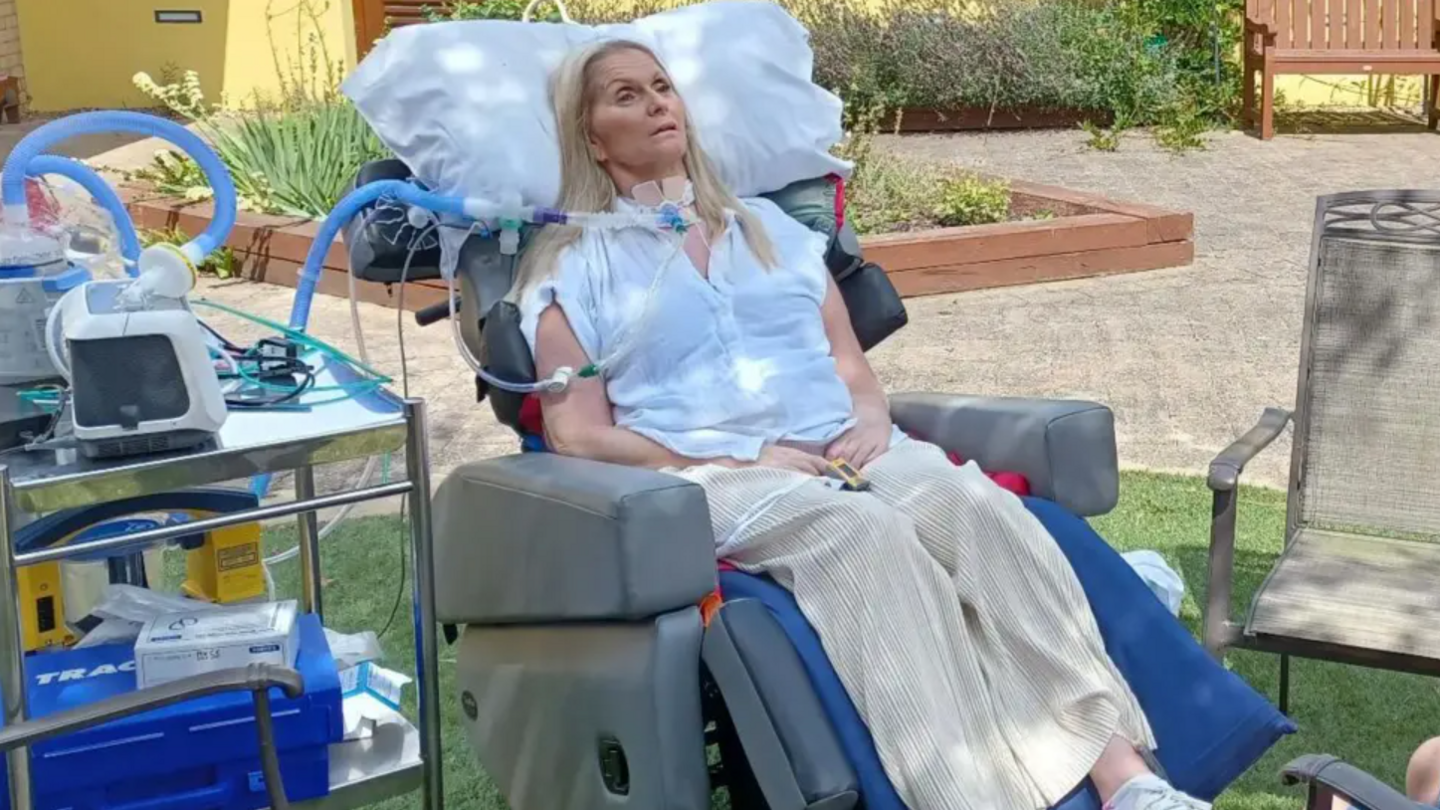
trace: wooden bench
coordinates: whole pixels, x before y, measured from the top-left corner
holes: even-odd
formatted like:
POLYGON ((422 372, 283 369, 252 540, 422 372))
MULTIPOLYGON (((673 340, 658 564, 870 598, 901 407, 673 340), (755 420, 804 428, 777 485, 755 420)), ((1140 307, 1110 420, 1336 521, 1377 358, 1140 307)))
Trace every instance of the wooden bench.
POLYGON ((1435 0, 1246 0, 1242 121, 1247 127, 1255 124, 1255 72, 1261 73, 1260 138, 1267 140, 1273 137, 1274 76, 1278 74, 1355 74, 1424 75, 1428 76, 1428 124, 1433 130, 1437 123, 1436 96, 1440 86, 1440 55, 1436 39, 1435 0))

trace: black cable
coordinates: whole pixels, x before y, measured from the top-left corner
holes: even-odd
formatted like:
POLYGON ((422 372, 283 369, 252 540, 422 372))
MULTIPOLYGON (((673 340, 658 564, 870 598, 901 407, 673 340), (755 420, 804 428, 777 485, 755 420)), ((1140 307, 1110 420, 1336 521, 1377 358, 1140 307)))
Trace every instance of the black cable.
POLYGON ((438 223, 432 223, 412 240, 399 279, 399 288, 397 304, 397 338, 400 355, 402 390, 402 396, 408 399, 408 366, 404 335, 404 306, 406 283, 413 259, 422 241, 438 227, 438 223))
POLYGON ((196 318, 200 325, 220 342, 223 348, 232 353, 243 353, 244 349, 235 344, 213 327, 203 320, 196 318))
POLYGON ((384 637, 393 624, 403 600, 404 590, 407 573, 407 558, 406 549, 408 536, 405 530, 406 522, 406 509, 408 502, 408 498, 401 502, 399 525, 401 529, 400 540, 400 575, 398 579, 399 584, 389 617, 384 626, 377 635, 377 640, 384 637))
MULTIPOLYGON (((411 240, 410 248, 400 274, 397 307, 397 334, 400 356, 402 387, 402 395, 408 399, 408 369, 404 336, 404 307, 405 285, 413 259, 423 239, 436 229, 437 224, 433 223, 411 240)), ((408 499, 402 502, 400 510, 401 541, 400 546, 400 574, 394 603, 390 615, 381 631, 377 635, 377 639, 384 636, 393 624, 403 599, 407 568, 405 521, 408 499)))

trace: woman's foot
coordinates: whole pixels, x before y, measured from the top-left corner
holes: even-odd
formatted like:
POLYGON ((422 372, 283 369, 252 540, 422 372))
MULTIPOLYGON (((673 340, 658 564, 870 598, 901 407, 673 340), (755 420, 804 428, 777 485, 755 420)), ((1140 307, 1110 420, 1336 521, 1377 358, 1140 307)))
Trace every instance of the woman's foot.
POLYGON ((1104 805, 1102 810, 1210 810, 1211 805, 1194 798, 1178 790, 1156 775, 1148 773, 1136 776, 1124 783, 1104 805))

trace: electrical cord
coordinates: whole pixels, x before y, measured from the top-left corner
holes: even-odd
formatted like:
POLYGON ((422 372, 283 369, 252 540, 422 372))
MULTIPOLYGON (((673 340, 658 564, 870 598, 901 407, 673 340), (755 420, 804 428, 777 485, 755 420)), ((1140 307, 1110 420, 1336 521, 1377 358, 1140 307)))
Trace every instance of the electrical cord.
MULTIPOLYGON (((400 354, 402 393, 408 399, 408 369, 404 336, 404 300, 407 278, 417 246, 430 233, 435 230, 436 225, 432 224, 414 238, 400 274, 397 304, 397 340, 400 354)), ((402 604, 407 571, 406 538, 405 528, 408 499, 402 500, 400 511, 401 540, 400 545, 400 574, 394 602, 389 617, 376 638, 382 638, 392 626, 402 604)))
POLYGON ((405 296, 407 279, 415 255, 426 237, 437 229, 438 223, 432 223, 412 239, 399 279, 399 287, 396 314, 397 339, 401 369, 402 396, 408 399, 408 365, 404 333, 405 296))
POLYGON ((406 515, 408 498, 401 501, 399 526, 401 530, 399 547, 400 555, 400 574, 394 602, 389 617, 377 635, 377 639, 383 638, 393 625, 403 601, 404 591, 408 571, 406 547, 407 546, 406 515))

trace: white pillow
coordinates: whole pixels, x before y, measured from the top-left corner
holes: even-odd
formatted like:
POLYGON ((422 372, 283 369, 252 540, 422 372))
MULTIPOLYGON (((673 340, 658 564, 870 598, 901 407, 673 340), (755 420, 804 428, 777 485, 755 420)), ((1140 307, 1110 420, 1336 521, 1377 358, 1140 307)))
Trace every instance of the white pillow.
POLYGON ((598 38, 628 38, 650 46, 671 72, 708 153, 731 190, 742 198, 776 191, 796 181, 849 172, 849 165, 828 153, 842 136, 840 100, 811 81, 813 57, 804 28, 778 5, 760 0, 718 0, 650 16, 628 25, 590 26, 500 21, 453 22, 403 27, 389 34, 362 62, 341 87, 383 142, 428 185, 438 193, 497 199, 516 191, 524 204, 556 205, 559 191, 559 151, 548 93, 549 76, 570 50, 598 38))

